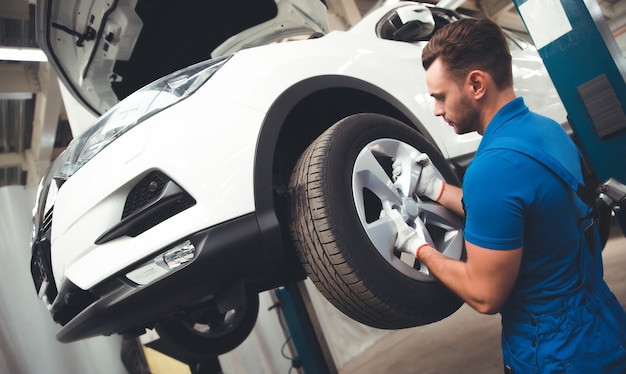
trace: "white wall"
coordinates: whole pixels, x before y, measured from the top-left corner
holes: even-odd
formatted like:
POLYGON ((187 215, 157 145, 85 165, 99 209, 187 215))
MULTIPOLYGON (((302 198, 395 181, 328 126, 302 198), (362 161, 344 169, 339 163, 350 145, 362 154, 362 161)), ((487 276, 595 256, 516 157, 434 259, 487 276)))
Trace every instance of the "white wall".
POLYGON ((72 374, 76 373, 105 374, 127 373, 120 361, 121 341, 120 336, 93 338, 73 343, 63 344, 56 341, 55 336, 60 326, 55 324, 47 310, 37 297, 30 273, 30 259, 31 217, 36 187, 8 186, 0 188, 0 373, 21 374, 72 374))

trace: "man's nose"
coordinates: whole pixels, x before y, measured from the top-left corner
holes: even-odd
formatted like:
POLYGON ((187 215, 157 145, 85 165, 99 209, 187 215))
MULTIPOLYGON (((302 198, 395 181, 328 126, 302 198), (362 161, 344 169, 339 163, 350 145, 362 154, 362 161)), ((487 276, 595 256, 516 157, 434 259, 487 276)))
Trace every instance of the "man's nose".
POLYGON ((435 104, 434 109, 434 115, 437 116, 443 116, 444 112, 443 108, 439 105, 435 104))

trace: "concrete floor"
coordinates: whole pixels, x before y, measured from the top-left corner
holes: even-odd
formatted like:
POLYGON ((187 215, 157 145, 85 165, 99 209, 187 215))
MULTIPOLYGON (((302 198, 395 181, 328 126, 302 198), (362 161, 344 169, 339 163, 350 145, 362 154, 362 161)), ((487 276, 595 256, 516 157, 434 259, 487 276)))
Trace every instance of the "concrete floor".
MULTIPOLYGON (((393 332, 342 367, 338 374, 367 373, 378 373, 399 374, 408 373, 431 374, 464 373, 499 374, 503 373, 500 339, 500 315, 481 315, 465 304, 456 313, 440 322, 425 326, 393 332)), ((611 230, 611 237, 603 252, 605 271, 605 279, 623 306, 626 306, 626 240, 616 223, 611 230)))

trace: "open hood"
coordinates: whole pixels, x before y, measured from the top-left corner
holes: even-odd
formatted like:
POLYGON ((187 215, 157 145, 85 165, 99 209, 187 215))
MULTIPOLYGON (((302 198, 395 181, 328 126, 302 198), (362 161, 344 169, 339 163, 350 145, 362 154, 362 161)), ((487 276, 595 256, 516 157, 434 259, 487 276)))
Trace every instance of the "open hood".
POLYGON ((320 1, 300 0, 230 0, 226 1, 188 0, 171 1, 166 0, 38 0, 36 5, 37 17, 37 41, 62 80, 76 98, 87 108, 99 115, 141 87, 171 72, 204 60, 251 47, 329 31, 326 6, 320 1))

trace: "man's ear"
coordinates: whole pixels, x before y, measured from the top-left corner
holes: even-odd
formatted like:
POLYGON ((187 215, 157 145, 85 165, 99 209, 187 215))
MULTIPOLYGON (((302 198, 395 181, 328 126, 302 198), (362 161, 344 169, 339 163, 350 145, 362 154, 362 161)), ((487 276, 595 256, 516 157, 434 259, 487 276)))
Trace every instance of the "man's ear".
POLYGON ((486 74, 482 71, 478 70, 473 70, 468 74, 466 84, 469 89, 471 94, 475 99, 479 99, 483 97, 486 91, 487 78, 486 74))

